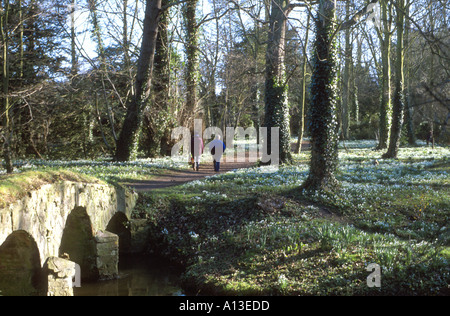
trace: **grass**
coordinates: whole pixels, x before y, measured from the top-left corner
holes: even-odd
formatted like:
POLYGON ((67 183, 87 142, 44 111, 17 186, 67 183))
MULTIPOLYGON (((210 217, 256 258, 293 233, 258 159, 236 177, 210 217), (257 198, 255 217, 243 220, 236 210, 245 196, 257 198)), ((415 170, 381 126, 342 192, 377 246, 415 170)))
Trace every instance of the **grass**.
POLYGON ((164 173, 169 169, 184 169, 188 167, 181 159, 163 158, 157 159, 144 159, 128 162, 114 162, 110 160, 100 160, 90 161, 92 160, 57 161, 37 160, 15 161, 16 175, 26 171, 38 171, 43 172, 59 170, 68 171, 77 174, 99 179, 110 184, 119 184, 136 181, 149 180, 158 175, 164 173))
POLYGON ((435 150, 403 148, 399 160, 379 160, 379 166, 372 162, 382 155, 368 147, 342 148, 340 168, 337 176, 341 184, 340 190, 332 194, 310 194, 297 190, 308 174, 308 153, 296 157, 298 163, 277 170, 264 167, 237 171, 141 196, 138 214, 147 218, 152 225, 152 235, 165 255, 187 266, 183 280, 185 287, 193 293, 225 295, 449 295, 450 271, 449 265, 450 241, 449 221, 450 213, 449 150, 441 147, 435 150), (382 288, 368 288, 367 283, 367 266, 372 263, 380 264, 382 272, 382 288))

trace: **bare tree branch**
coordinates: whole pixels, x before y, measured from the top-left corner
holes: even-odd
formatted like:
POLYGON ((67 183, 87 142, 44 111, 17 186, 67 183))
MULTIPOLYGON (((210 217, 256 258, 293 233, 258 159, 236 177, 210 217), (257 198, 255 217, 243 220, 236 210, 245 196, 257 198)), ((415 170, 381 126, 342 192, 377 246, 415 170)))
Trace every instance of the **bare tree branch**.
POLYGON ((337 29, 340 31, 345 30, 359 23, 362 18, 368 13, 369 7, 371 7, 371 5, 376 4, 380 1, 378 0, 371 0, 371 2, 361 10, 354 15, 351 19, 341 24, 339 28, 337 29))

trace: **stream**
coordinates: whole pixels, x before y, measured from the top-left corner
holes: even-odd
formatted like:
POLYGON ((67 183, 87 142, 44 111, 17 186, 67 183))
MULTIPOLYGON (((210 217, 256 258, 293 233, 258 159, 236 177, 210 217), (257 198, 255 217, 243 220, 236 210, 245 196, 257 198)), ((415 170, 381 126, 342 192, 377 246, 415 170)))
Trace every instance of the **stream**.
POLYGON ((82 283, 80 288, 74 288, 74 295, 77 296, 183 296, 184 294, 179 284, 179 278, 182 272, 178 267, 172 265, 166 261, 161 259, 155 259, 150 256, 127 256, 119 260, 119 278, 115 280, 90 283, 82 283))

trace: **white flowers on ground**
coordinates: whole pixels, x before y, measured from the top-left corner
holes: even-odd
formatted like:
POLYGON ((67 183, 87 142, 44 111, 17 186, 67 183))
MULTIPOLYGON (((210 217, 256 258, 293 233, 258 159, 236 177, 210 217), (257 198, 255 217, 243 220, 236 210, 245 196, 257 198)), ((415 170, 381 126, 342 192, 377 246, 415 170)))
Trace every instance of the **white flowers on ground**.
MULTIPOLYGON (((446 148, 438 148, 430 153, 430 149, 412 148, 400 149, 400 157, 415 157, 414 159, 382 160, 379 165, 374 165, 372 159, 379 158, 380 153, 372 149, 373 141, 362 142, 361 148, 352 149, 347 152, 342 150, 337 177, 341 182, 343 191, 353 194, 357 192, 364 193, 374 193, 378 190, 396 190, 410 185, 420 186, 437 185, 450 183, 449 174, 445 171, 432 168, 442 157, 450 157, 450 150, 446 148), (425 158, 419 161, 421 157, 425 158)), ((207 184, 220 186, 223 182, 246 186, 252 189, 275 186, 298 187, 305 181, 308 175, 309 167, 306 163, 295 166, 285 166, 277 167, 271 166, 236 170, 223 175, 218 175, 186 184, 185 188, 201 187, 207 184)), ((347 146, 357 147, 358 141, 347 146)), ((221 195, 218 193, 207 193, 211 194, 221 195)))
POLYGON ((193 239, 194 239, 194 240, 199 238, 199 235, 197 233, 193 232, 189 232, 189 236, 193 239))
MULTIPOLYGON (((441 185, 450 183, 449 174, 445 171, 433 168, 437 162, 450 158, 450 148, 437 147, 433 150, 427 147, 409 148, 400 148, 399 159, 380 160, 381 151, 372 150, 376 146, 376 141, 349 141, 340 144, 340 161, 337 176, 342 185, 343 199, 347 193, 353 197, 362 196, 369 194, 375 197, 380 190, 384 192, 398 190, 412 185, 419 186, 441 185), (380 163, 376 165, 372 164, 374 159, 379 159, 380 163)), ((293 166, 269 166, 247 169, 235 170, 223 175, 217 175, 200 180, 194 181, 183 186, 185 189, 201 187, 207 184, 218 187, 213 190, 203 191, 202 198, 226 199, 229 197, 220 188, 223 183, 237 186, 245 186, 255 192, 264 187, 300 187, 306 179, 309 171, 308 160, 309 152, 302 152, 300 157, 304 163, 293 166)), ((99 178, 105 181, 112 181, 132 178, 137 179, 152 176, 157 169, 178 168, 189 168, 187 162, 182 157, 174 158, 168 157, 157 159, 143 159, 125 163, 114 162, 106 160, 96 161, 83 160, 69 161, 52 161, 38 160, 16 161, 15 165, 21 170, 35 170, 49 168, 65 168, 75 172, 99 178)))
POLYGON ((175 158, 167 157, 168 158, 148 159, 144 159, 128 162, 116 162, 109 160, 73 160, 69 161, 57 160, 49 161, 51 160, 17 160, 14 163, 17 168, 15 172, 42 170, 50 168, 61 168, 82 174, 98 178, 105 181, 110 181, 120 179, 128 179, 133 178, 137 179, 154 175, 155 171, 174 168, 179 169, 187 169, 189 166, 186 161, 179 158, 175 158))

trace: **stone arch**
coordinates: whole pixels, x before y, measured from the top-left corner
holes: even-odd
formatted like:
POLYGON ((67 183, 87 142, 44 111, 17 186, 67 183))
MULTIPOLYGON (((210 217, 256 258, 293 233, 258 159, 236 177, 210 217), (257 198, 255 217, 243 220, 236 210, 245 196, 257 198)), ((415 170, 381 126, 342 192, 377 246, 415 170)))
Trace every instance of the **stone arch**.
POLYGON ((32 236, 27 232, 22 230, 18 230, 10 234, 5 241, 0 247, 0 295, 11 296, 37 296, 42 292, 41 263, 39 250, 36 242, 32 236))
POLYGON ((81 270, 81 277, 83 281, 90 281, 97 280, 99 276, 96 259, 97 255, 96 241, 95 238, 92 223, 85 207, 75 207, 68 216, 66 222, 63 232, 59 252, 59 256, 74 262, 80 266, 81 270))
POLYGON ((106 231, 116 234, 119 238, 119 251, 121 254, 130 252, 131 246, 131 232, 130 225, 129 221, 127 217, 124 213, 118 212, 111 219, 106 227, 106 231))

